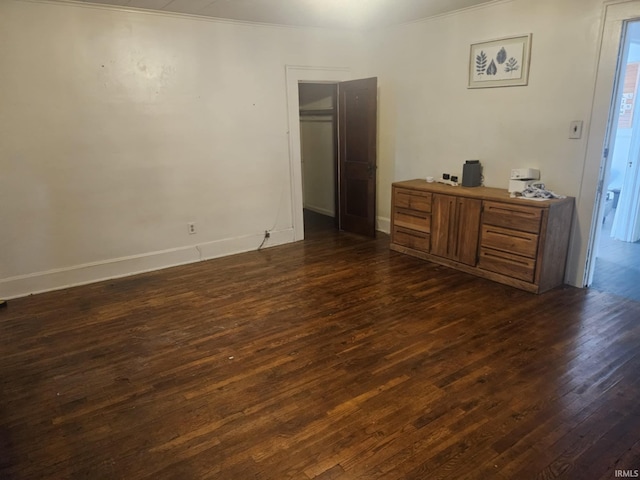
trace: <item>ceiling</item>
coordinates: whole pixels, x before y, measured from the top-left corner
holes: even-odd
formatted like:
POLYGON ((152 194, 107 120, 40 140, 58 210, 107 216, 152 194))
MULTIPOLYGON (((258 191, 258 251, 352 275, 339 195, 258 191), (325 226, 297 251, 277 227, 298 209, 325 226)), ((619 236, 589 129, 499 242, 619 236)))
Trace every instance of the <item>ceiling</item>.
POLYGON ((385 26, 413 21, 479 5, 492 2, 497 0, 79 0, 80 3, 103 4, 128 8, 145 9, 166 12, 196 15, 241 21, 294 26, 363 29, 385 26))

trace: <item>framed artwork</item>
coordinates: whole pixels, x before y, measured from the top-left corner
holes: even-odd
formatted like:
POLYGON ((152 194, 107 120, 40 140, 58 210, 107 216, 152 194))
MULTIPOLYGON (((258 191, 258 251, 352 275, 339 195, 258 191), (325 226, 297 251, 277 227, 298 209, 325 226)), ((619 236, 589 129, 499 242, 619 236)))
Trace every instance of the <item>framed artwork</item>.
POLYGON ((511 86, 523 86, 528 84, 529 69, 532 34, 510 37, 497 40, 473 44, 471 46, 469 64, 469 81, 468 88, 481 88, 511 86))

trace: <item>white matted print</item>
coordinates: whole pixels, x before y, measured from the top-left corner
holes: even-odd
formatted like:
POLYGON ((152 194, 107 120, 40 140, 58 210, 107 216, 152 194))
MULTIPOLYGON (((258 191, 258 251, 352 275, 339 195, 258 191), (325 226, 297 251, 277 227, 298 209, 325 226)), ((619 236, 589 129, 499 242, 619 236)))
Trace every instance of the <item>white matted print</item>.
POLYGON ((471 45, 469 68, 469 88, 478 88, 527 85, 528 81, 531 44, 531 34, 522 36, 506 38, 488 42, 479 43, 471 45))

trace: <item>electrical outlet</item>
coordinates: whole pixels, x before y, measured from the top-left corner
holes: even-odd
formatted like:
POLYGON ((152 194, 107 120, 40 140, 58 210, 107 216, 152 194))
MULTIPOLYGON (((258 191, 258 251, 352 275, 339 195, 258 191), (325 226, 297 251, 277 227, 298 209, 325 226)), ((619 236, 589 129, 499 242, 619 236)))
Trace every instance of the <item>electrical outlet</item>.
POLYGON ((579 139, 582 137, 583 121, 572 121, 570 125, 570 131, 569 138, 572 139, 579 139))
POLYGON ((196 225, 194 222, 190 222, 189 224, 188 222, 188 233, 191 235, 196 233, 196 225))

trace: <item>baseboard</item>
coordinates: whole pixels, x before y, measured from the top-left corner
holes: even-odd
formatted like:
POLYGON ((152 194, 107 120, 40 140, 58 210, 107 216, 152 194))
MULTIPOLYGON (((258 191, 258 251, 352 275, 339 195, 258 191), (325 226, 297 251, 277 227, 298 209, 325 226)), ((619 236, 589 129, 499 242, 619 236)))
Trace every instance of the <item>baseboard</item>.
MULTIPOLYGON (((260 246, 264 238, 262 234, 220 240, 196 245, 132 256, 113 259, 102 262, 89 263, 75 266, 12 277, 0 280, 0 298, 7 300, 101 281, 129 276, 170 267, 192 263, 255 250, 260 246)), ((271 231, 271 237, 265 241, 263 248, 294 242, 293 228, 281 231, 271 231)))
POLYGON ((377 226, 376 230, 380 231, 387 234, 390 234, 390 219, 385 217, 377 217, 377 226))
POLYGON ((332 211, 324 208, 311 205, 305 205, 304 208, 313 212, 327 216, 331 217, 335 217, 335 213, 332 211))

